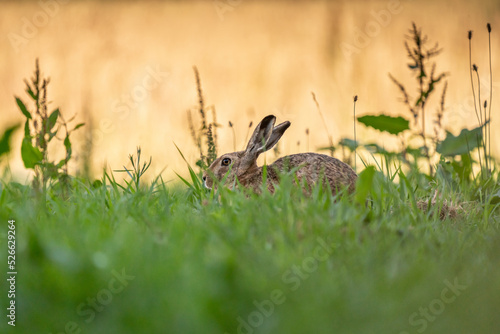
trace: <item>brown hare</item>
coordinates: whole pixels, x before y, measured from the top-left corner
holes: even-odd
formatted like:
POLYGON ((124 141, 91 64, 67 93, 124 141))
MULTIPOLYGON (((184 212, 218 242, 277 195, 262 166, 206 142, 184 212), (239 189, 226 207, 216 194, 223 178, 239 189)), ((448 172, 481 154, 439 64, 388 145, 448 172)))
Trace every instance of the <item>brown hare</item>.
MULTIPOLYGON (((231 153, 224 154, 216 159, 204 174, 203 179, 205 187, 212 188, 214 184, 212 177, 217 180, 216 184, 224 180, 224 186, 233 188, 237 184, 236 180, 243 186, 259 192, 263 181, 263 167, 257 166, 256 160, 260 154, 274 147, 291 123, 287 121, 275 126, 276 116, 268 115, 259 124, 252 135, 245 150, 231 153)), ((267 172, 266 185, 270 192, 274 192, 274 186, 279 183, 280 174, 294 170, 299 181, 310 186, 321 180, 328 182, 334 196, 340 190, 346 188, 349 192, 353 192, 357 175, 349 165, 335 158, 326 155, 314 153, 302 153, 285 156, 277 160, 272 164, 267 166, 267 172)))

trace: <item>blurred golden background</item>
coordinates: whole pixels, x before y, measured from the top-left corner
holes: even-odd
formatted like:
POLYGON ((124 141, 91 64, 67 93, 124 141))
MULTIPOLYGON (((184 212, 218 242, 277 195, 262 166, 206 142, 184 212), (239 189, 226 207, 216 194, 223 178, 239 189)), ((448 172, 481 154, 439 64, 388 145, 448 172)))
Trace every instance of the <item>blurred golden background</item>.
MULTIPOLYGON (((498 128, 500 111, 500 71, 499 56, 500 1, 457 1, 406 0, 364 1, 264 1, 242 0, 198 1, 77 1, 43 0, 38 1, 3 1, 0 13, 0 30, 2 35, 0 104, 2 108, 0 130, 24 120, 14 101, 14 95, 28 101, 23 80, 32 76, 36 57, 44 74, 51 77, 49 92, 52 109, 59 106, 66 118, 76 114, 76 122, 87 122, 86 126, 75 132, 75 158, 69 172, 74 175, 80 167, 86 138, 92 137, 92 168, 95 176, 100 178, 103 165, 120 170, 128 161, 127 156, 140 145, 144 156, 153 158, 151 178, 166 167, 164 180, 175 179, 174 170, 182 175, 188 171, 173 143, 177 145, 192 164, 199 155, 189 133, 187 110, 197 107, 197 95, 193 69, 194 64, 200 72, 205 104, 216 106, 220 153, 233 150, 233 136, 227 121, 234 123, 237 149, 243 148, 249 121, 257 124, 264 115, 275 114, 280 122, 288 119, 293 124, 282 139, 281 155, 312 150, 328 145, 328 137, 311 95, 314 91, 334 142, 343 137, 353 137, 352 97, 358 94, 357 115, 383 113, 412 118, 401 101, 398 89, 388 78, 389 71, 414 93, 415 80, 408 71, 404 39, 413 20, 429 36, 431 43, 438 42, 444 51, 437 59, 437 70, 450 73, 444 127, 457 134, 462 127, 477 127, 470 84, 467 30, 473 30, 473 62, 478 64, 482 83, 482 96, 488 97, 489 89, 487 22, 493 25, 493 84, 492 151, 497 158, 500 152, 498 128), (304 132, 310 130, 309 142, 304 132)), ((23 130, 17 130, 10 162, 13 175, 22 182, 28 179, 30 173, 23 168, 19 150, 23 130)), ((357 124, 357 138, 363 142, 376 140, 390 147, 387 137, 357 124)), ((431 133, 434 112, 439 102, 439 92, 429 104, 427 122, 431 133)), ((268 152, 268 160, 275 158, 268 152)))

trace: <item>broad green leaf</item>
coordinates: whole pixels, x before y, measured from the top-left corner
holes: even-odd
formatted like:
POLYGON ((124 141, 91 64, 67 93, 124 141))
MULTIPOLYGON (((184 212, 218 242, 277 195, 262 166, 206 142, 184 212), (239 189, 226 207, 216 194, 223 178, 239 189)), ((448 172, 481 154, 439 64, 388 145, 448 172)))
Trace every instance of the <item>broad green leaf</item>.
POLYGON ((437 152, 444 156, 453 156, 466 154, 476 148, 479 147, 482 140, 482 127, 478 127, 472 130, 463 129, 458 136, 454 136, 452 133, 448 132, 446 138, 441 142, 437 146, 437 152))
POLYGON ((61 159, 55 166, 58 168, 62 168, 66 163, 66 159, 61 159))
POLYGON ((385 131, 391 134, 398 134, 404 131, 409 129, 409 121, 402 117, 395 117, 384 115, 367 115, 356 118, 359 122, 365 125, 373 128, 379 131, 385 131))
POLYGON ((491 204, 495 205, 500 203, 500 190, 497 191, 497 192, 490 197, 490 204, 491 204))
POLYGON ((71 143, 69 138, 69 134, 67 134, 64 140, 64 145, 66 149, 66 161, 69 161, 70 157, 71 159, 72 152, 72 148, 71 143))
POLYGON ((10 142, 12 135, 16 129, 21 125, 17 124, 16 124, 5 131, 0 139, 0 156, 4 154, 5 154, 9 153, 11 149, 10 144, 10 142))
POLYGON ((360 173, 358 178, 356 182, 356 186, 355 201, 361 205, 365 205, 367 199, 373 187, 373 181, 376 171, 374 166, 369 166, 360 173))
POLYGON ((31 119, 32 117, 31 115, 22 101, 22 100, 16 97, 16 101, 22 113, 23 113, 26 118, 31 119))
POLYGON ((359 144, 358 142, 352 139, 347 138, 343 138, 339 141, 339 145, 347 147, 351 151, 355 151, 359 144))
POLYGON ((57 135, 57 131, 53 132, 49 132, 48 135, 49 133, 49 138, 47 140, 49 143, 52 139, 52 138, 56 136, 57 135))
POLYGON ((32 98, 32 99, 36 101, 37 100, 37 96, 35 95, 33 91, 29 85, 30 84, 27 84, 27 88, 26 91, 32 98))
POLYGON ((68 133, 65 138, 63 142, 66 149, 66 157, 58 162, 55 166, 58 168, 60 168, 66 164, 70 159, 72 155, 72 146, 69 137, 69 133, 68 133))
POLYGON ((72 131, 76 130, 81 127, 85 125, 85 123, 80 123, 76 125, 72 131))
POLYGON ((25 123, 24 130, 25 134, 25 138, 31 138, 31 136, 29 124, 29 119, 27 119, 25 123))
POLYGON ((401 153, 386 150, 385 148, 375 143, 370 143, 362 145, 368 150, 368 151, 374 154, 380 154, 386 156, 397 156, 401 153))
POLYGON ((35 165, 40 164, 43 158, 43 156, 39 149, 33 146, 30 139, 28 138, 24 138, 22 142, 21 149, 21 154, 23 162, 26 168, 30 168, 31 169, 35 167, 35 165))
POLYGON ((50 132, 55 125, 57 121, 57 119, 59 115, 59 109, 55 109, 50 115, 47 121, 47 132, 50 132))
POLYGON ((384 154, 382 155, 392 153, 386 150, 386 149, 375 143, 368 143, 363 146, 371 153, 384 154))

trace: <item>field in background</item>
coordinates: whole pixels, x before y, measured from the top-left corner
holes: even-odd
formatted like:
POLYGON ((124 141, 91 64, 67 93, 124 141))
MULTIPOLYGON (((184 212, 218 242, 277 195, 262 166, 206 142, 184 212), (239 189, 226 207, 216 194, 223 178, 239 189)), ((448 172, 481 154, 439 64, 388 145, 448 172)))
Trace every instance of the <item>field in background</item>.
MULTIPOLYGON (((59 6, 45 23, 39 16, 43 8, 37 1, 3 2, 0 14, 0 31, 3 37, 0 59, 0 101, 3 109, 0 124, 2 128, 21 120, 12 95, 24 95, 22 79, 31 75, 35 59, 39 57, 42 68, 52 79, 48 97, 68 116, 75 114, 88 125, 78 135, 76 154, 83 149, 87 130, 93 140, 92 158, 94 171, 99 178, 104 163, 119 169, 138 144, 142 146, 144 154, 153 156, 152 170, 158 173, 166 166, 165 179, 175 178, 173 171, 184 173, 184 164, 172 143, 176 142, 192 163, 198 156, 188 132, 186 111, 197 104, 192 66, 196 65, 200 71, 206 103, 216 105, 219 124, 220 151, 233 150, 232 134, 227 125, 230 119, 235 125, 237 147, 242 147, 248 123, 273 112, 281 120, 291 120, 292 126, 283 139, 281 153, 311 151, 328 144, 328 138, 311 97, 311 91, 315 92, 334 140, 352 136, 352 95, 359 94, 358 113, 408 114, 397 98, 398 90, 387 77, 389 72, 408 82, 412 80, 407 74, 403 37, 413 20, 445 49, 438 61, 438 69, 450 73, 445 126, 452 131, 476 125, 471 99, 466 31, 474 29, 474 55, 484 82, 483 93, 488 92, 486 22, 491 22, 495 30, 500 25, 499 6, 496 1, 481 1, 480 5, 467 1, 400 1, 278 1, 274 2, 250 1, 233 2, 233 7, 217 8, 212 1, 186 2, 160 1, 122 2, 73 1, 59 6), (12 34, 22 35, 26 20, 41 25, 29 34, 26 44, 12 45, 12 34), (307 146, 305 128, 310 129, 310 140, 307 146), (157 81, 147 79, 155 72, 157 81), (355 50, 348 56, 345 49, 355 50)), ((27 174, 19 157, 19 147, 15 146, 11 167, 18 178, 24 181, 27 174)), ((358 126, 358 137, 367 140, 380 137, 377 133, 358 126)), ((498 156, 498 134, 493 132, 493 153, 498 156)), ((493 57, 493 73, 499 73, 499 63, 493 57)), ((499 110, 500 99, 493 98, 493 111, 499 110)), ((499 44, 499 34, 493 33, 493 47, 499 44)), ((494 91, 500 91, 500 78, 494 82, 494 91)), ((493 117, 493 128, 498 127, 498 119, 493 117)), ((13 142, 19 146, 21 132, 13 142)), ((78 167, 78 161, 71 167, 74 172, 78 167)))

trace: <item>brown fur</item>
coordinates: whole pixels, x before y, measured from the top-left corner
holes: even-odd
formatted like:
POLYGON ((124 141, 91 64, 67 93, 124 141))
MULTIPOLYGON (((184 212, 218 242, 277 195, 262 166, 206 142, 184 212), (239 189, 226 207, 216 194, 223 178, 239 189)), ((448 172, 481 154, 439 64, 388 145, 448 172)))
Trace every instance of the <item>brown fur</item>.
MULTIPOLYGON (((224 154, 215 160, 204 174, 203 178, 206 187, 211 188, 214 184, 212 177, 221 182, 226 175, 230 171, 224 183, 225 186, 234 187, 236 178, 242 186, 253 189, 258 192, 263 180, 263 168, 257 166, 256 161, 259 154, 272 148, 291 124, 286 122, 274 127, 275 117, 271 115, 264 118, 256 128, 245 151, 236 152, 224 154), (223 166, 224 159, 230 159, 231 163, 227 166, 223 166)), ((354 191, 357 175, 351 167, 336 158, 316 153, 301 153, 283 157, 277 160, 272 164, 267 166, 267 186, 270 192, 274 192, 274 185, 279 183, 279 174, 294 169, 299 182, 305 182, 309 187, 321 180, 327 181, 334 195, 339 190, 345 188, 350 192, 354 191)))

